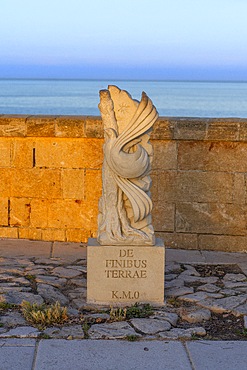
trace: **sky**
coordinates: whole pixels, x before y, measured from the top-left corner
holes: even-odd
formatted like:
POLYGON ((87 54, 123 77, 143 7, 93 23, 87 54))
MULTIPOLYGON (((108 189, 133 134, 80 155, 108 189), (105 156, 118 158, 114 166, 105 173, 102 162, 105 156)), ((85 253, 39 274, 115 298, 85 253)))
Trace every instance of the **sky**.
POLYGON ((66 78, 99 79, 136 79, 159 80, 222 80, 247 81, 247 0, 0 0, 0 78, 66 78))

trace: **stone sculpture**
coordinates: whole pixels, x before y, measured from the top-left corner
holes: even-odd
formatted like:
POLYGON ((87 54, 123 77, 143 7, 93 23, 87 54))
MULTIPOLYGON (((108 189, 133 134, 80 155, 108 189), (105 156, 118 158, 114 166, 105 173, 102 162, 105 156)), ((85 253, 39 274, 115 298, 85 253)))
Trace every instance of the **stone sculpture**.
POLYGON ((97 241, 102 245, 155 245, 154 231, 151 222, 151 218, 152 202, 150 196, 150 191, 151 181, 150 174, 153 152, 152 147, 149 141, 152 127, 159 116, 152 102, 143 91, 140 103, 133 99, 126 91, 122 90, 115 86, 109 86, 107 90, 100 90, 100 102, 99 107, 103 121, 104 131, 104 158, 102 171, 103 187, 102 196, 99 202, 98 233, 97 241))

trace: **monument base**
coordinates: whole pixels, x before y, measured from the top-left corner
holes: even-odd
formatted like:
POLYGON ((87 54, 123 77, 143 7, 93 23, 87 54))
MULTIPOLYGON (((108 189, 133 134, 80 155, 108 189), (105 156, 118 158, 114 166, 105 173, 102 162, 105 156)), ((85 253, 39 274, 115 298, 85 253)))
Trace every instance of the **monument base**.
POLYGON ((136 303, 147 303, 155 305, 162 305, 164 302, 164 277, 165 249, 162 239, 156 239, 156 244, 152 246, 103 246, 99 245, 96 239, 89 239, 87 250, 87 302, 91 304, 108 305, 121 306, 132 305, 136 303))

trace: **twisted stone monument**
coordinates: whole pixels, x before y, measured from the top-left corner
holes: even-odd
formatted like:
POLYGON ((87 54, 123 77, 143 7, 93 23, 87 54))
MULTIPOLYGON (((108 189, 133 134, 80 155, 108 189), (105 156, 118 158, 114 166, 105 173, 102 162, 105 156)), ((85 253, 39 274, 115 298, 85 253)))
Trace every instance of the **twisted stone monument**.
POLYGON ((101 90, 99 108, 101 113, 104 129, 104 158, 102 170, 102 178, 103 182, 102 193, 99 203, 98 230, 97 240, 89 238, 88 247, 88 276, 87 299, 89 303, 108 304, 132 304, 136 302, 157 303, 163 303, 164 297, 164 250, 163 243, 155 238, 151 219, 152 203, 150 194, 151 180, 150 173, 153 154, 152 146, 149 141, 152 128, 159 115, 152 102, 143 91, 141 102, 135 100, 125 91, 115 86, 109 86, 107 90, 101 90))

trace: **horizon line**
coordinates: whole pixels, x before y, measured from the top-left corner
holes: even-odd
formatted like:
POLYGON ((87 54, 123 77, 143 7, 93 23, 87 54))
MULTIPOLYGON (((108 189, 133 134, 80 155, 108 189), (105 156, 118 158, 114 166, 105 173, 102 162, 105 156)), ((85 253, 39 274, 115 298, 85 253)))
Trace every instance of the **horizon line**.
POLYGON ((137 79, 111 78, 107 79, 107 78, 73 78, 64 78, 50 77, 52 78, 46 77, 12 77, 0 77, 0 81, 11 80, 23 80, 52 81, 116 81, 137 82, 197 82, 208 83, 206 82, 213 83, 247 83, 247 80, 239 80, 233 79, 235 80, 217 79, 137 79))

